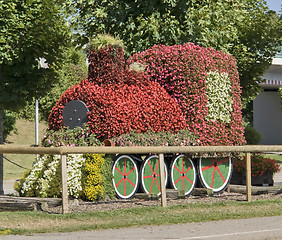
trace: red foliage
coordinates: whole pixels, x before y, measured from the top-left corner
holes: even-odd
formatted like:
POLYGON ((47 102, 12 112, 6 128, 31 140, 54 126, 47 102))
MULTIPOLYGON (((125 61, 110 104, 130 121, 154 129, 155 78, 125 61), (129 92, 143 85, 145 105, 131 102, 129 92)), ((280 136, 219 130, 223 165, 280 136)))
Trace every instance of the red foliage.
POLYGON ((203 48, 191 43, 190 44, 170 46, 157 45, 143 52, 138 53, 131 57, 129 63, 138 62, 147 66, 146 71, 147 75, 154 81, 159 82, 161 86, 165 88, 171 97, 175 99, 181 108, 185 116, 189 130, 199 136, 201 145, 240 145, 245 143, 243 134, 244 130, 242 121, 240 96, 241 92, 235 58, 229 55, 209 48, 203 48), (232 84, 233 111, 230 123, 224 123, 217 121, 207 120, 208 109, 207 106, 207 97, 205 91, 205 79, 208 72, 215 71, 220 73, 227 72, 232 84))
POLYGON ((74 100, 80 100, 85 102, 89 110, 88 117, 88 123, 92 132, 101 140, 126 133, 134 129, 140 132, 146 132, 149 128, 156 132, 163 131, 169 131, 176 132, 182 129, 186 128, 186 123, 182 113, 179 107, 176 103, 158 83, 133 85, 123 84, 106 84, 102 86, 92 83, 88 80, 84 80, 79 84, 71 88, 63 94, 49 116, 49 129, 57 130, 63 126, 62 119, 62 111, 67 102, 74 100))

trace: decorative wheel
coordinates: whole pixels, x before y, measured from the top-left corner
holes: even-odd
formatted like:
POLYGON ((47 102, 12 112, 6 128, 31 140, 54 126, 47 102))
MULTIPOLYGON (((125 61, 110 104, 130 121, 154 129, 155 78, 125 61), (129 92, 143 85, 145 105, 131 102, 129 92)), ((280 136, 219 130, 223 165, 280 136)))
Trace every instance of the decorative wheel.
POLYGON ((131 156, 127 155, 118 155, 115 159, 113 165, 112 171, 113 177, 113 184, 117 197, 123 199, 128 199, 132 197, 135 193, 138 188, 139 182, 139 177, 137 165, 135 161, 131 156))
MULTIPOLYGON (((140 172, 141 178, 141 185, 144 192, 148 194, 156 194, 159 196, 161 193, 160 175, 159 162, 159 158, 156 154, 151 156, 147 157, 143 163, 141 169, 141 174, 140 172)), ((165 186, 167 183, 167 169, 166 164, 164 164, 165 168, 165 186)))
POLYGON ((203 187, 207 188, 212 189, 214 193, 218 193, 224 190, 227 186, 230 181, 231 177, 232 169, 232 162, 231 158, 227 157, 228 158, 207 158, 203 159, 201 158, 198 163, 198 167, 200 180, 203 186, 203 187))
POLYGON ((182 154, 177 156, 173 159, 173 160, 171 164, 171 169, 170 180, 173 188, 177 190, 184 190, 185 196, 189 196, 193 190, 195 186, 196 182, 196 169, 192 160, 184 155, 182 154))

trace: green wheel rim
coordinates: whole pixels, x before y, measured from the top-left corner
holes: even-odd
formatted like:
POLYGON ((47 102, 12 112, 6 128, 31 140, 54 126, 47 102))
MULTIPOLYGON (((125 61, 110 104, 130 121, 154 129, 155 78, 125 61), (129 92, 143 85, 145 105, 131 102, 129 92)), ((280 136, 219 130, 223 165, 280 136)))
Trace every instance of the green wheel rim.
POLYGON ((226 157, 228 158, 208 158, 202 159, 202 157, 199 161, 199 173, 201 182, 203 186, 207 188, 212 189, 214 193, 220 192, 224 190, 229 182, 230 182, 232 169, 232 163, 231 158, 226 157))
POLYGON ((170 178, 173 188, 177 190, 184 190, 185 196, 188 196, 193 190, 195 186, 196 182, 196 170, 193 161, 189 158, 182 154, 177 156, 176 156, 172 162, 171 167, 171 173, 170 178))
MULTIPOLYGON (((159 196, 161 193, 160 175, 159 164, 159 159, 157 155, 152 155, 154 156, 149 156, 144 162, 141 169, 141 181, 142 187, 145 193, 150 194, 156 194, 159 196)), ((167 168, 165 164, 165 186, 167 183, 167 168)))
POLYGON ((119 155, 121 156, 117 156, 116 160, 114 162, 112 170, 113 178, 113 185, 116 193, 119 198, 126 199, 131 198, 135 193, 137 189, 139 182, 139 178, 137 165, 136 163, 130 156, 126 155, 119 155))

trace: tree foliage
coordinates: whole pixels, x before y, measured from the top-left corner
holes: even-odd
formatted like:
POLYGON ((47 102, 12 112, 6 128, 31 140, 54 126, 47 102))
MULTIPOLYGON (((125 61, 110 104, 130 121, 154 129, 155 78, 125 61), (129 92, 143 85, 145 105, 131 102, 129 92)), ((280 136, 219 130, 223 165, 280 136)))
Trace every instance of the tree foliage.
MULTIPOLYGON (((87 78, 87 72, 86 57, 84 53, 83 53, 81 49, 76 49, 73 47, 69 47, 71 48, 66 49, 63 54, 61 63, 62 67, 56 71, 56 77, 55 75, 56 80, 54 84, 52 84, 52 88, 43 96, 39 97, 38 102, 39 100, 39 108, 40 120, 47 121, 49 115, 52 109, 55 105, 58 100, 61 96, 61 94, 74 85, 78 84, 81 80, 87 78)), ((27 105, 19 112, 19 116, 27 119, 32 120, 35 118, 35 114, 34 107, 35 97, 30 101, 28 101, 27 105)))
POLYGON ((62 10, 62 1, 40 0, 0 0, 0 80, 1 84, 0 91, 0 143, 14 127, 16 117, 14 113, 8 111, 17 111, 25 106, 27 102, 33 98, 44 95, 55 83, 58 78, 56 76, 56 70, 60 68, 62 54, 65 48, 70 42, 70 29, 67 27, 62 10), (41 68, 39 62, 40 58, 45 58, 49 68, 41 68), (4 129, 2 125, 2 119, 4 123, 4 129))
POLYGON ((85 34, 79 34, 79 40, 83 43, 88 42, 87 37, 92 37, 99 33, 107 33, 118 36, 124 41, 128 54, 145 50, 151 47, 155 44, 171 45, 192 42, 203 47, 211 47, 232 54, 238 61, 241 85, 243 88, 243 98, 245 103, 254 98, 258 91, 258 85, 260 78, 271 63, 271 59, 274 55, 278 46, 281 44, 281 21, 276 13, 268 9, 264 0, 244 0, 240 1, 220 0, 216 1, 204 0, 193 0, 189 1, 185 0, 125 0, 68 0, 68 10, 72 13, 74 25, 78 31, 85 34))
POLYGON ((59 67, 63 49, 69 42, 70 31, 65 22, 61 9, 61 4, 59 1, 41 0, 31 0, 27 1, 19 0, 0 0, 0 7, 0 77, 1 81, 0 96, 0 109, 9 109, 13 110, 18 109, 24 106, 26 101, 37 95, 39 96, 49 90, 52 84, 55 69, 59 67), (39 58, 45 58, 49 68, 40 68, 39 58))

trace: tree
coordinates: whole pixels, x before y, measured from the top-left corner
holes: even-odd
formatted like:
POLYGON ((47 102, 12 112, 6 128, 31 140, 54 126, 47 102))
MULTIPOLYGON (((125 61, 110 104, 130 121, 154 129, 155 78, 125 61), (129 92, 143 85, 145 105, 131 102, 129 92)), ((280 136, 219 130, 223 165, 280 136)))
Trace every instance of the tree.
POLYGON ((78 31, 78 39, 84 44, 88 37, 92 37, 99 33, 107 33, 118 36, 124 41, 128 54, 147 49, 155 44, 163 44, 167 45, 182 44, 188 42, 192 42, 203 47, 211 47, 232 54, 238 61, 238 67, 243 94, 242 95, 244 106, 257 95, 259 83, 262 79, 260 77, 269 66, 278 46, 281 44, 282 24, 277 13, 268 10, 265 0, 244 0, 240 1, 220 0, 216 1, 204 0, 138 0, 134 1, 130 0, 95 0, 91 1, 81 0, 68 0, 68 10, 72 13, 73 19, 73 25, 78 31))
MULTIPOLYGON (((52 109, 60 98, 62 94, 71 87, 87 77, 87 73, 86 56, 81 49, 77 49, 74 47, 69 47, 63 54, 62 61, 61 65, 62 65, 60 69, 56 70, 56 76, 57 81, 53 84, 51 89, 43 96, 39 98, 39 106, 40 120, 47 121, 49 115, 52 109)), ((34 107, 35 98, 27 103, 26 107, 19 112, 18 116, 30 120, 34 120, 35 116, 34 107)))
MULTIPOLYGON (((26 102, 34 96, 39 96, 50 89, 54 74, 54 70, 60 66, 60 59, 64 48, 69 43, 70 35, 69 28, 66 26, 63 13, 61 10, 62 1, 40 0, 0 0, 0 79, 1 83, 0 92, 0 144, 3 144, 3 110, 18 110, 25 106, 26 102), (39 67, 39 58, 45 58, 48 64, 49 68, 44 69, 39 67)), ((0 160, 0 180, 3 179, 3 161, 0 160)), ((3 191, 0 184, 0 195, 3 191)))

